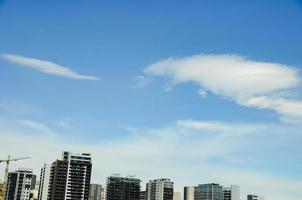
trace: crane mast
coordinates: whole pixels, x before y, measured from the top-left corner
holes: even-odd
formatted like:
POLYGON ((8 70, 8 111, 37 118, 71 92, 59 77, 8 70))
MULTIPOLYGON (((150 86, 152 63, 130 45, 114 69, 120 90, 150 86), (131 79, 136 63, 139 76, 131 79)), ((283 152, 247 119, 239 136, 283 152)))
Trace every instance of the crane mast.
POLYGON ((4 179, 3 183, 0 183, 0 200, 4 199, 4 197, 6 190, 6 186, 8 179, 9 168, 10 162, 15 161, 23 160, 26 159, 30 159, 30 157, 13 158, 12 159, 10 155, 9 155, 7 159, 1 160, 0 159, 0 163, 6 163, 5 171, 4 175, 4 179))
POLYGON ((15 161, 23 160, 26 159, 30 159, 30 157, 13 158, 12 159, 10 155, 9 154, 8 159, 2 160, 0 160, 0 164, 1 162, 5 162, 6 164, 4 176, 4 182, 7 182, 8 175, 10 162, 15 161))

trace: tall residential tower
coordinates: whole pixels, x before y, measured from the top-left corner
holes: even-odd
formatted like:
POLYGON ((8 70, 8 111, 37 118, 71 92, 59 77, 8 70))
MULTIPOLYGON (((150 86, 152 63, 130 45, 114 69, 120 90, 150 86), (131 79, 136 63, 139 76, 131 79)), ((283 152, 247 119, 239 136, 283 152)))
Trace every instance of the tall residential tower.
POLYGON ((91 166, 92 168, 91 159, 91 155, 86 153, 78 154, 73 153, 64 151, 61 160, 57 160, 50 165, 46 165, 42 168, 41 173, 39 193, 38 200, 88 200, 90 183, 91 175, 91 166))

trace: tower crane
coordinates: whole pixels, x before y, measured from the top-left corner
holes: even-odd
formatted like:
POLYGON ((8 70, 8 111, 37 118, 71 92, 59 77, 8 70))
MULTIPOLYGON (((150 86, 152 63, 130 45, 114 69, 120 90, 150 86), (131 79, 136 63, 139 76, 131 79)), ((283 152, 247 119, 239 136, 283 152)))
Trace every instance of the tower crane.
POLYGON ((0 163, 5 162, 6 164, 5 172, 4 177, 4 182, 6 183, 7 181, 9 169, 9 166, 10 162, 15 161, 23 160, 26 159, 30 159, 30 157, 25 157, 15 158, 11 158, 9 154, 8 159, 2 160, 0 160, 0 163))

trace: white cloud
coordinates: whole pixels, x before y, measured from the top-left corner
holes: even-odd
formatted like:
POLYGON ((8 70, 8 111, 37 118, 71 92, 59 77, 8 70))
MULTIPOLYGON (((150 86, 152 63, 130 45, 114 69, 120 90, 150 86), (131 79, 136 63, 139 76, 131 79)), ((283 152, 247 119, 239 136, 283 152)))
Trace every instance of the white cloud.
POLYGON ((277 112, 281 115, 281 120, 290 123, 302 123, 302 101, 293 98, 294 89, 299 86, 300 80, 297 69, 293 67, 275 63, 261 62, 249 60, 243 57, 232 55, 198 55, 189 57, 177 59, 171 58, 154 63, 144 69, 144 75, 148 78, 155 76, 159 76, 168 77, 170 86, 188 82, 196 82, 200 87, 199 93, 205 98, 206 92, 211 92, 217 95, 225 97, 230 99, 241 105, 267 109, 271 109, 277 112))
POLYGON ((72 124, 71 126, 72 122, 72 119, 70 118, 64 118, 57 120, 53 121, 53 125, 54 123, 55 127, 60 128, 64 130, 72 130, 72 124))
POLYGON ((247 99, 247 101, 243 103, 248 106, 255 106, 259 108, 263 108, 275 110, 277 112, 281 114, 281 119, 283 122, 292 123, 297 123, 297 124, 302 122, 302 101, 295 100, 283 98, 277 98, 266 96, 257 96, 259 97, 254 97, 247 99))
POLYGON ((98 80, 99 78, 94 76, 84 75, 82 75, 78 73, 67 67, 62 66, 57 64, 50 61, 41 60, 33 58, 26 57, 18 55, 10 54, 2 54, 1 56, 0 54, 0 58, 4 59, 10 62, 29 67, 39 71, 43 73, 51 74, 79 80, 98 80))
POLYGON ((140 88, 145 86, 151 81, 147 78, 149 77, 141 76, 137 76, 135 82, 136 82, 135 86, 136 88, 140 88))
MULTIPOLYGON (((133 174, 145 181, 153 178, 166 177, 170 178, 176 183, 176 190, 181 191, 184 185, 195 185, 199 183, 216 182, 226 185, 236 184, 241 186, 243 197, 247 193, 259 193, 265 195, 267 200, 300 200, 302 196, 302 181, 271 174, 260 171, 236 167, 242 158, 246 166, 252 163, 245 158, 238 157, 235 153, 254 150, 258 148, 261 150, 261 146, 257 146, 263 135, 268 134, 267 138, 271 144, 275 138, 282 136, 287 138, 289 134, 277 134, 283 131, 294 134, 294 131, 286 129, 294 127, 283 125, 272 125, 207 121, 181 120, 166 127, 155 129, 145 129, 129 128, 132 132, 124 140, 103 138, 98 141, 92 139, 93 143, 85 143, 79 138, 79 142, 75 141, 72 135, 65 135, 59 134, 51 135, 43 131, 45 125, 41 126, 41 123, 25 120, 27 127, 32 127, 34 132, 37 128, 41 134, 30 134, 27 129, 25 135, 22 129, 17 129, 19 121, 16 127, 12 121, 11 128, 4 129, 0 126, 0 140, 1 151, 0 157, 5 157, 9 154, 16 156, 32 156, 31 160, 21 161, 12 165, 12 169, 18 167, 33 167, 35 172, 39 174, 39 168, 45 163, 53 161, 60 156, 63 149, 78 152, 91 152, 93 157, 93 182, 104 183, 107 176, 114 172, 118 172, 124 175, 133 174), (221 164, 210 161, 214 158, 222 158, 231 157, 237 165, 221 164), (249 143, 252 136, 257 138, 255 143, 249 143), (274 133, 274 138, 270 134, 274 133)), ((266 152, 269 145, 265 144, 266 152)), ((2 165, 0 174, 4 169, 2 165)), ((282 140, 283 145, 287 140, 282 140)), ((299 126, 295 132, 299 132, 299 126)))
POLYGON ((18 120, 17 122, 21 125, 32 130, 40 131, 45 134, 46 133, 53 133, 53 131, 45 125, 41 123, 35 121, 29 120, 18 120))
POLYGON ((178 127, 180 127, 191 130, 204 131, 213 133, 226 134, 229 136, 231 135, 235 136, 236 135, 243 135, 261 131, 262 132, 267 129, 270 125, 268 124, 258 124, 242 123, 238 123, 234 124, 225 122, 213 121, 205 121, 185 120, 181 120, 177 122, 178 127))
POLYGON ((207 92, 205 90, 201 89, 199 89, 197 93, 203 98, 206 98, 207 96, 207 92))

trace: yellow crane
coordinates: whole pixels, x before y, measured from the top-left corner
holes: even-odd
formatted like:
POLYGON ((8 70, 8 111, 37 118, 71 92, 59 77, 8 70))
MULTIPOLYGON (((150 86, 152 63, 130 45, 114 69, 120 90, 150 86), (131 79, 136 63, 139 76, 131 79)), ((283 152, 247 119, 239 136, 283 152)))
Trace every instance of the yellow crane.
POLYGON ((10 162, 15 161, 23 160, 26 159, 30 159, 30 157, 25 157, 15 158, 11 158, 9 154, 8 159, 0 160, 0 163, 5 162, 6 164, 5 172, 4 177, 4 182, 6 182, 8 177, 9 167, 10 162))
POLYGON ((8 177, 9 167, 10 162, 15 161, 17 161, 26 159, 30 159, 30 157, 13 158, 9 157, 11 156, 9 154, 8 159, 0 160, 0 163, 5 162, 6 164, 6 166, 4 176, 4 182, 2 183, 0 183, 0 200, 4 200, 6 190, 6 186, 8 177))

